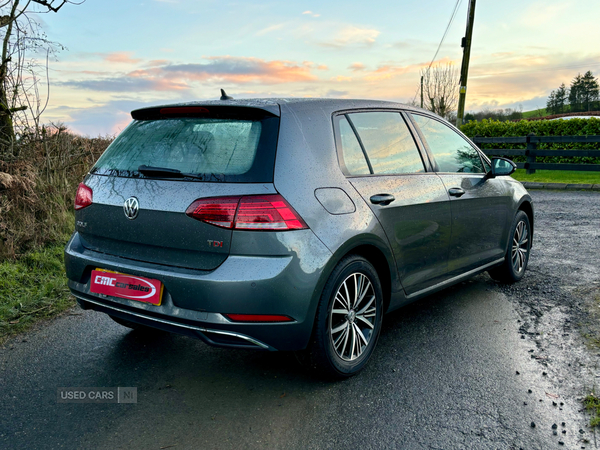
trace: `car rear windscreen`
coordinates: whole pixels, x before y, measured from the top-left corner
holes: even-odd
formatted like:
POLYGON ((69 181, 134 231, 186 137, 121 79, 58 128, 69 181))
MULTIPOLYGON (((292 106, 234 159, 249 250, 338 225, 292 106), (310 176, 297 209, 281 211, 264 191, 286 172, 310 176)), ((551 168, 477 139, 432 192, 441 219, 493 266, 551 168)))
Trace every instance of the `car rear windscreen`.
MULTIPOLYGON (((160 117, 156 119, 134 120, 115 140, 100 158, 90 172, 95 174, 124 177, 144 178, 145 176, 138 170, 141 165, 175 170, 198 177, 189 180, 228 182, 272 182, 279 118, 270 116, 256 117, 256 113, 246 118, 237 115, 234 119, 221 114, 216 117, 160 117)), ((169 176, 156 176, 152 178, 169 178, 169 176)))

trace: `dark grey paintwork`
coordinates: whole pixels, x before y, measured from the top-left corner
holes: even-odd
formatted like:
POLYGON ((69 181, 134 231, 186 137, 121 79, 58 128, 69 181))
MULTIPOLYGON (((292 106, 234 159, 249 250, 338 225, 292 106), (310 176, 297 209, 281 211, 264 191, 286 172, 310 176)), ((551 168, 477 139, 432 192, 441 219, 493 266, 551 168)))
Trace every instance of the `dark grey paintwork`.
POLYGON ((315 196, 321 205, 331 214, 337 215, 338 214, 350 214, 356 212, 356 207, 348 195, 344 190, 337 188, 319 188, 315 190, 315 196))
POLYGON ((425 175, 421 174, 392 176, 394 175, 353 178, 351 183, 363 196, 364 201, 368 204, 371 196, 384 192, 393 195, 396 199, 390 204, 385 206, 377 205, 369 205, 382 224, 395 258, 399 277, 406 292, 410 294, 435 284, 446 276, 448 264, 448 248, 452 230, 450 205, 447 192, 440 178, 433 173, 425 175))
POLYGON ((415 122, 410 125, 428 172, 423 174, 347 177, 339 167, 333 118, 342 112, 378 110, 397 111, 418 111, 406 105, 380 101, 308 99, 278 99, 270 100, 234 100, 192 103, 207 106, 256 107, 281 117, 273 183, 228 183, 135 179, 88 175, 84 182, 94 190, 94 204, 76 213, 77 230, 66 248, 65 258, 70 289, 83 305, 138 322, 198 337, 213 345, 244 346, 274 350, 302 350, 308 344, 321 291, 336 264, 348 253, 359 253, 371 261, 380 275, 388 311, 501 263, 507 248, 509 227, 520 206, 533 216, 530 197, 521 184, 507 177, 490 178, 484 174, 439 174, 423 138, 418 136, 415 122), (199 197, 280 193, 307 223, 309 230, 278 232, 230 231, 196 221, 184 215, 187 207, 199 197), (90 271, 96 267, 163 280, 166 291, 162 307, 116 298, 103 298, 89 292, 90 271), (223 313, 262 314, 284 314, 295 320, 285 324, 243 324, 230 322, 223 313), (123 202, 132 195, 140 201, 140 216, 132 222, 123 215, 123 202), (371 204, 370 197, 379 194, 391 194, 396 199, 387 206, 371 204), (451 188, 462 188, 466 193, 458 199, 447 194, 451 188), (224 241, 221 248, 207 247, 207 240, 224 241))

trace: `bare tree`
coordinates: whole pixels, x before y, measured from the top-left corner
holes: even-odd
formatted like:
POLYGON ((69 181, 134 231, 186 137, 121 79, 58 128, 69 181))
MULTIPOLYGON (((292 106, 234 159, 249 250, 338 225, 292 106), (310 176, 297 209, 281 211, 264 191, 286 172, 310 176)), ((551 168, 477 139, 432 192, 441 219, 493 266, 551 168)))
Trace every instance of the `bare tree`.
POLYGON ((425 108, 447 119, 456 111, 458 99, 458 91, 459 79, 458 72, 452 64, 445 65, 440 64, 421 71, 423 78, 423 94, 425 99, 424 104, 425 108))
POLYGON ((39 117, 47 105, 49 90, 47 71, 49 58, 58 50, 63 48, 59 44, 49 41, 35 18, 35 14, 57 12, 68 3, 81 4, 84 0, 77 2, 66 0, 0 0, 0 29, 3 33, 0 66, 0 156, 14 154, 15 133, 19 134, 39 129, 39 117), (47 91, 44 99, 42 99, 41 92, 42 87, 47 91), (46 86, 41 84, 45 78, 46 86))

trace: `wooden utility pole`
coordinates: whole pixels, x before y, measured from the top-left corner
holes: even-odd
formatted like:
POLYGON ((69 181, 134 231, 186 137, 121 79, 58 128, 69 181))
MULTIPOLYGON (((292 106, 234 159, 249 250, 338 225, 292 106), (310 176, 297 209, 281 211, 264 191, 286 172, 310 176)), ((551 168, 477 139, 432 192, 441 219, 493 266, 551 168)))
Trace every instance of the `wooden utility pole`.
POLYGON ((420 86, 420 107, 423 108, 423 75, 421 75, 420 86))
POLYGON ((471 45, 472 39, 476 0, 470 0, 468 12, 468 15, 466 31, 466 36, 462 39, 463 55, 461 70, 460 85, 459 102, 457 116, 457 127, 461 126, 463 122, 466 97, 468 73, 471 45))

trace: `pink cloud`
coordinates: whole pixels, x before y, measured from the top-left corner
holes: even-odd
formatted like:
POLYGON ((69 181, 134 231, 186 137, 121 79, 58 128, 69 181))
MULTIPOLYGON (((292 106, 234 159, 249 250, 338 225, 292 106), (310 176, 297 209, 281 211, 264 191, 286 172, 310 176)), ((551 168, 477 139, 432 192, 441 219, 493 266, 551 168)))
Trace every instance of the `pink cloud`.
MULTIPOLYGON (((424 62, 422 63, 413 64, 405 66, 399 66, 385 65, 379 66, 376 70, 368 72, 364 75, 364 80, 369 81, 379 81, 391 79, 405 74, 418 71, 429 67, 430 62, 424 62)), ((448 58, 443 58, 434 62, 433 66, 444 64, 454 63, 456 62, 448 58)))
POLYGON ((152 60, 148 62, 143 65, 145 67, 153 67, 162 66, 167 64, 171 61, 166 60, 162 59, 164 60, 152 60))
POLYGON ((166 61, 159 60, 153 61, 127 73, 82 80, 70 80, 59 84, 82 89, 107 92, 175 91, 190 90, 192 82, 211 82, 220 83, 224 82, 236 84, 260 84, 265 85, 291 83, 311 82, 318 79, 313 70, 328 70, 327 66, 308 61, 301 63, 284 60, 275 60, 269 61, 252 57, 213 56, 204 58, 204 62, 185 64, 171 64, 166 61))
POLYGON ((355 62, 349 66, 349 69, 355 71, 360 71, 365 70, 365 66, 363 63, 359 62, 355 62))
POLYGON ((114 52, 107 54, 103 55, 104 59, 109 62, 117 63, 138 64, 141 60, 141 59, 132 58, 133 52, 114 52))
MULTIPOLYGON (((318 78, 310 71, 315 63, 299 64, 285 60, 277 60, 269 61, 252 57, 213 56, 205 58, 206 63, 186 64, 175 64, 133 71, 127 75, 131 77, 158 78, 173 80, 200 81, 225 81, 240 84, 254 83, 265 84, 274 84, 313 81, 318 78)), ((316 66, 320 70, 326 70, 324 66, 316 66)))

